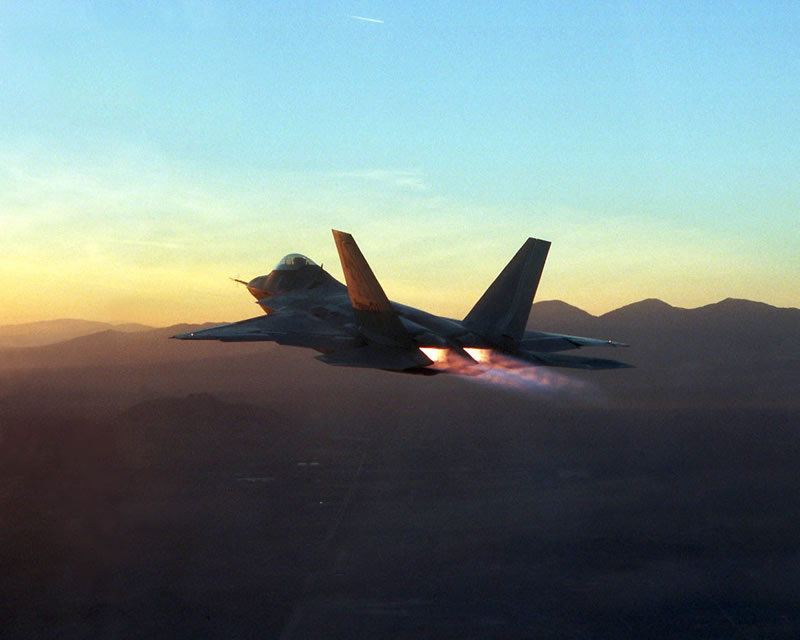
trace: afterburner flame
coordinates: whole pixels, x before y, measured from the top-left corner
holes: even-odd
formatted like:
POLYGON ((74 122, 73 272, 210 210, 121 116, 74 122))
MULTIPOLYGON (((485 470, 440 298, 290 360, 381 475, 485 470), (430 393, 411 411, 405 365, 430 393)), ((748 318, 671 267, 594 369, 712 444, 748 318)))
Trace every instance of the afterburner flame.
POLYGON ((474 361, 460 353, 451 349, 432 347, 421 347, 420 350, 429 358, 434 362, 428 367, 430 368, 456 375, 473 376, 483 373, 483 367, 474 361))
POLYGON ((491 358, 492 350, 490 349, 474 348, 464 348, 464 351, 470 355, 473 359, 480 363, 485 363, 490 362, 491 358))
POLYGON ((432 347, 424 347, 419 349, 434 362, 430 367, 454 375, 466 376, 479 382, 498 385, 523 391, 546 390, 574 390, 584 387, 583 383, 572 379, 547 367, 535 366, 494 350, 470 347, 463 350, 474 360, 466 358, 454 350, 432 347))
POLYGON ((433 361, 434 365, 438 363, 442 363, 446 362, 448 349, 432 347, 420 347, 420 351, 422 351, 427 357, 433 361))

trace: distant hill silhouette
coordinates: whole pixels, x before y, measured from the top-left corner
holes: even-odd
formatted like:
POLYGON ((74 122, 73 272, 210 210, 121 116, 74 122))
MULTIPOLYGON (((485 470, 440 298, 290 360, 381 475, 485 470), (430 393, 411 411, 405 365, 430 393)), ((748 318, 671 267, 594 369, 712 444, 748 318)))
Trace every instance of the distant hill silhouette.
POLYGON ((60 342, 74 338, 107 330, 128 333, 150 330, 154 327, 136 323, 113 324, 105 322, 77 319, 58 319, 17 324, 0 325, 0 347, 23 347, 38 346, 60 342))
POLYGON ((776 357, 796 355, 800 349, 800 309, 775 307, 762 303, 728 298, 720 302, 692 309, 674 307, 660 300, 650 299, 628 305, 599 316, 592 316, 566 304, 554 301, 533 304, 528 329, 567 333, 571 331, 588 333, 600 338, 610 338, 632 344, 638 350, 664 352, 664 356, 684 358, 689 348, 698 353, 720 352, 724 351, 769 354, 776 357))
POLYGON ((636 375, 628 377, 630 388, 649 388, 648 392, 657 395, 668 389, 675 390, 688 400, 701 392, 705 398, 710 391, 720 398, 727 395, 741 400, 770 397, 791 398, 800 372, 800 308, 780 308, 757 302, 729 298, 720 302, 692 309, 674 307, 660 300, 650 299, 631 304, 599 316, 577 313, 573 307, 558 302, 541 302, 533 305, 528 327, 532 329, 614 339, 631 345, 630 349, 614 352, 614 356, 640 368, 636 375))
MULTIPOLYGON (((595 317, 587 312, 559 300, 552 300, 535 303, 532 308, 531 315, 529 321, 529 328, 540 328, 544 326, 583 326, 591 322, 595 317)), ((560 329, 558 333, 565 333, 565 329, 560 329)))
MULTIPOLYGON (((589 372, 554 370, 557 374, 584 381, 610 402, 637 405, 787 405, 797 404, 796 381, 800 372, 800 310, 732 299, 693 309, 678 308, 651 298, 596 317, 559 300, 534 303, 528 328, 604 339, 609 338, 632 345, 626 349, 592 348, 580 350, 583 354, 618 359, 635 365, 635 370, 589 372)), ((109 389, 123 379, 132 393, 160 386, 173 393, 223 389, 257 393, 330 393, 331 388, 355 385, 394 390, 417 388, 403 376, 328 367, 314 360, 312 351, 261 343, 186 342, 167 339, 170 335, 209 325, 179 325, 130 333, 110 329, 49 345, 23 348, 0 348, 0 372, 53 370, 51 382, 37 372, 20 390, 20 394, 53 393, 55 388, 72 388, 75 384, 56 372, 75 370, 76 381, 87 380, 82 388, 109 389)))
MULTIPOLYGON (((12 368, 53 368, 139 364, 144 363, 188 360, 242 353, 242 349, 230 344, 215 342, 188 343, 167 339, 172 335, 221 323, 207 323, 202 325, 181 324, 163 328, 129 332, 115 330, 103 330, 53 344, 30 347, 0 348, 0 370, 12 368), (186 348, 189 343, 196 348, 186 348)), ((248 344, 249 349, 269 350, 273 347, 273 343, 248 344)))

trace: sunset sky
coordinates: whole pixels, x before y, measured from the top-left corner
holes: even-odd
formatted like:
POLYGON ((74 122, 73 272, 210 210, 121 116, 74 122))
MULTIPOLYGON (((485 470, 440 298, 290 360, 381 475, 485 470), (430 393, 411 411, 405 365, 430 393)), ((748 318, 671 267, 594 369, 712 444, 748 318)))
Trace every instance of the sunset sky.
POLYGON ((65 317, 153 324, 237 320, 260 312, 245 290, 226 279, 266 274, 286 252, 303 252, 342 280, 330 228, 352 232, 390 298, 460 318, 529 235, 553 241, 537 299, 561 299, 596 314, 652 296, 688 308, 739 296, 781 306, 800 306, 800 2, 784 2, 480 2, 137 2, 5 2, 0 12, 0 324, 65 317))

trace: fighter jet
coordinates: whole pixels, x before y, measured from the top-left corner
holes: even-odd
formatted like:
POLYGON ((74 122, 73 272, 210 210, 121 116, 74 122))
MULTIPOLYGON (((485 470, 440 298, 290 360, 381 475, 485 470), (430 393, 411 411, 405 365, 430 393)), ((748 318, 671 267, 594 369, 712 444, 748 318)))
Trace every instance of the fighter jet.
POLYGON ((311 348, 322 353, 316 359, 331 365, 380 369, 397 372, 431 375, 441 373, 479 374, 500 360, 526 366, 548 366, 587 369, 611 369, 631 366, 614 360, 566 355, 557 352, 585 347, 623 347, 628 345, 612 341, 525 330, 528 318, 550 246, 548 241, 529 237, 462 321, 449 319, 389 300, 350 233, 332 230, 346 283, 342 284, 306 256, 295 253, 286 255, 270 273, 243 283, 266 314, 254 318, 172 336, 180 340, 273 341, 279 344, 311 348))

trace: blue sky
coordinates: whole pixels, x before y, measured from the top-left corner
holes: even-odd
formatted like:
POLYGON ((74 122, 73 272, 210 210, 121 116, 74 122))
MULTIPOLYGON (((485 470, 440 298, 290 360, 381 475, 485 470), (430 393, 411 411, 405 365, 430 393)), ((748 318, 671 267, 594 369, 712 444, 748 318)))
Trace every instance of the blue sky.
POLYGON ((65 316, 158 323, 239 318, 255 311, 243 292, 225 282, 226 275, 252 276, 267 271, 285 252, 303 251, 340 276, 329 228, 352 231, 391 298, 454 315, 463 314, 528 235, 554 241, 539 298, 560 298, 597 314, 649 296, 681 306, 696 306, 734 295, 786 306, 800 306, 800 170, 800 5, 794 2, 615 3, 359 2, 254 3, 34 2, 0 7, 0 252, 5 254, 0 277, 13 284, 0 297, 0 323, 65 316), (30 300, 30 291, 53 291, 70 302, 46 306, 30 300))

